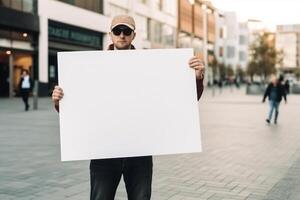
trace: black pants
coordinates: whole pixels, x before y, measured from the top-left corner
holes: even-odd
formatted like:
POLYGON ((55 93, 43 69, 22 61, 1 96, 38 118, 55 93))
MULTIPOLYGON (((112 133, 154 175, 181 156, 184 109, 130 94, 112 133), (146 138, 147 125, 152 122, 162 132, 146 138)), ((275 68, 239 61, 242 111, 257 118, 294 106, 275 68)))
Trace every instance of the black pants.
POLYGON ((21 89, 21 93, 22 99, 25 105, 25 110, 27 111, 29 107, 28 101, 30 90, 31 89, 21 89))
POLYGON ((90 179, 91 187, 90 200, 114 200, 115 194, 122 175, 125 183, 128 199, 129 200, 150 200, 151 196, 152 174, 152 156, 148 156, 144 157, 120 158, 110 159, 92 160, 90 164, 90 179))

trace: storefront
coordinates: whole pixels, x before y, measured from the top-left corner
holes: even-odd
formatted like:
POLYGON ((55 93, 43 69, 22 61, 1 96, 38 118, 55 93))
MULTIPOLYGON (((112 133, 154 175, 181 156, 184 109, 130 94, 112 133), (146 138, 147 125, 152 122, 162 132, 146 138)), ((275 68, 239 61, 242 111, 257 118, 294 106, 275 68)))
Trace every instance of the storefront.
POLYGON ((102 50, 103 33, 74 26, 50 20, 48 22, 48 34, 49 40, 48 44, 49 48, 48 53, 49 51, 48 64, 48 74, 49 85, 50 93, 53 88, 58 82, 58 77, 57 56, 57 52, 66 51, 75 51, 98 50, 102 50))
POLYGON ((34 50, 30 51, 30 50, 17 49, 13 48, 0 48, 0 96, 3 97, 13 96, 18 95, 19 91, 19 83, 21 76, 22 69, 23 70, 28 70, 32 77, 34 78, 34 70, 33 66, 34 54, 35 54, 34 50))
MULTIPOLYGON (((20 79, 21 71, 25 69, 29 71, 33 79, 37 79, 37 69, 38 71, 37 62, 37 56, 38 54, 37 45, 39 29, 39 21, 38 16, 33 13, 29 13, 28 4, 27 7, 19 7, 25 10, 17 10, 13 7, 8 7, 0 6, 0 97, 12 97, 18 95, 18 86, 20 79)), ((15 4, 9 4, 6 6, 13 5, 15 4)))

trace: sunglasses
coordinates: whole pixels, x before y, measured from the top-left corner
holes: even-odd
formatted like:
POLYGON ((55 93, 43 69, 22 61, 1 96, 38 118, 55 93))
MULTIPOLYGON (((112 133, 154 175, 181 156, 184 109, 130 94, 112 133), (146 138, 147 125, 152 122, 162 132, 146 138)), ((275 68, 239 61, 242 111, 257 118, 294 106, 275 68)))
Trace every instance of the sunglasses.
POLYGON ((118 36, 123 32, 124 35, 126 36, 130 36, 132 34, 133 30, 129 28, 125 28, 115 27, 116 28, 112 29, 112 33, 117 36, 118 36))

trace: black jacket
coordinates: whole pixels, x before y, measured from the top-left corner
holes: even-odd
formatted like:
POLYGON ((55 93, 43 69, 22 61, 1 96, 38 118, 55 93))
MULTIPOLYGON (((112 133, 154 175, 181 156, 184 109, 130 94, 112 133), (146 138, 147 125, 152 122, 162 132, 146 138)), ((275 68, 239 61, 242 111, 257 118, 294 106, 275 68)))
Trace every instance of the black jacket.
POLYGON ((267 96, 269 99, 270 100, 271 91, 273 87, 277 88, 277 95, 276 100, 277 102, 281 102, 283 96, 286 102, 287 101, 285 88, 284 87, 281 83, 279 83, 275 86, 271 83, 267 86, 263 99, 264 102, 267 96))
MULTIPOLYGON (((20 92, 22 89, 22 83, 24 79, 22 76, 21 78, 18 86, 20 92)), ((32 91, 34 84, 33 80, 30 78, 29 77, 30 85, 30 89, 28 90, 32 91)))

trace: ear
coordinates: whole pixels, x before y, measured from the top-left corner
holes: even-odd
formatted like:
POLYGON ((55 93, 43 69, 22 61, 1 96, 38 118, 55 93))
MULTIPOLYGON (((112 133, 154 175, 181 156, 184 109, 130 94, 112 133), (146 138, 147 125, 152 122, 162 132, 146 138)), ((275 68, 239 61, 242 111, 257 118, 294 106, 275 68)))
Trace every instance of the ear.
POLYGON ((134 40, 136 35, 136 32, 133 32, 133 35, 132 40, 134 40))

